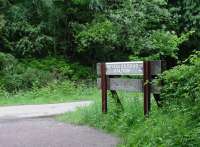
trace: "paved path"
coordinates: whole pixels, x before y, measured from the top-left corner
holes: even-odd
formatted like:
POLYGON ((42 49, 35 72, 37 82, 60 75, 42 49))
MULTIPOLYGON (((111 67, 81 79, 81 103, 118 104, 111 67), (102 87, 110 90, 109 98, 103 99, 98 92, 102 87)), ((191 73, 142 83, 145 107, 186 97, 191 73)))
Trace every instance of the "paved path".
POLYGON ((0 107, 0 147, 114 147, 118 144, 118 139, 109 135, 91 128, 84 126, 77 126, 69 124, 62 123, 57 121, 50 117, 51 116, 71 111, 75 111, 78 107, 82 107, 87 106, 93 102, 89 101, 85 101, 83 102, 76 102, 59 104, 37 105, 12 106, 6 107, 0 107), (37 117, 44 117, 46 118, 35 118, 37 117))
POLYGON ((6 120, 0 121, 0 147, 115 147, 119 140, 116 138, 88 127, 82 126, 77 126, 69 124, 65 124, 60 122, 55 121, 54 119, 48 118, 39 118, 35 119, 28 119, 10 120, 6 120))
POLYGON ((43 117, 51 116, 61 114, 66 112, 75 111, 78 107, 82 107, 87 106, 93 102, 91 101, 83 101, 81 102, 76 102, 66 103, 56 104, 38 105, 30 105, 14 106, 10 106, 0 107, 0 120, 5 119, 13 119, 26 118, 43 117))

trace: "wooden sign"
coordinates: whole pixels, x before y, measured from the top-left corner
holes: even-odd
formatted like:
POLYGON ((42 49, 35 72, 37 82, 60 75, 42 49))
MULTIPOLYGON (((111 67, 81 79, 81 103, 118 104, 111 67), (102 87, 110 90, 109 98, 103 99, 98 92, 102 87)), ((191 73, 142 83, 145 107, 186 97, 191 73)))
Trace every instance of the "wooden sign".
MULTIPOLYGON (((143 79, 130 79, 114 78, 107 78, 107 90, 117 90, 117 91, 119 90, 131 92, 144 92, 143 85, 143 79)), ((151 87, 151 92, 155 94, 160 94, 161 89, 162 88, 158 86, 153 83, 151 87)), ((98 78, 97 81, 97 87, 101 89, 101 78, 98 78)))
POLYGON ((97 79, 98 88, 99 87, 100 87, 102 91, 102 110, 105 114, 107 111, 107 90, 116 91, 116 90, 120 90, 138 92, 143 92, 144 94, 144 114, 148 116, 151 106, 150 108, 151 100, 150 101, 151 92, 154 93, 159 94, 160 92, 160 87, 154 86, 156 85, 151 85, 151 80, 152 76, 154 76, 160 74, 162 70, 161 68, 162 62, 160 61, 138 61, 134 62, 122 62, 102 63, 98 63, 97 66, 97 74, 101 77, 97 79), (115 75, 143 75, 143 79, 134 79, 114 78, 110 78, 110 76, 114 76, 115 75))
MULTIPOLYGON (((136 61, 134 62, 117 62, 105 63, 106 67, 106 75, 143 75, 143 61, 136 61)), ((161 61, 153 61, 150 63, 152 68, 151 69, 151 75, 156 75, 161 73, 161 61)), ((100 75, 100 64, 97 64, 97 74, 100 75)))

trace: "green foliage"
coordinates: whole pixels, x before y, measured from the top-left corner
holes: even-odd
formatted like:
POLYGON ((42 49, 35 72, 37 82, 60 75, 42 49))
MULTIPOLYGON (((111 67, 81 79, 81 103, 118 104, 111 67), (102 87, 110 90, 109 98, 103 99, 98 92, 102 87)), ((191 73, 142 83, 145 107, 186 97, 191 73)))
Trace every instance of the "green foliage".
POLYGON ((144 121, 140 121, 136 124, 131 127, 132 128, 130 132, 128 133, 127 142, 124 146, 140 146, 144 147, 149 146, 149 147, 160 146, 176 147, 183 146, 198 146, 200 143, 198 137, 198 131, 194 131, 195 129, 199 129, 198 127, 190 126, 189 126, 188 122, 190 118, 190 116, 186 114, 183 114, 179 112, 174 112, 174 114, 158 112, 155 112, 148 120, 144 121))
POLYGON ((20 73, 15 73, 8 74, 8 73, 3 77, 1 81, 2 86, 6 91, 11 92, 16 92, 20 90, 26 90, 30 89, 34 87, 39 87, 46 86, 49 82, 53 80, 53 75, 52 77, 51 73, 46 72, 39 70, 29 68, 27 69, 20 67, 20 65, 17 66, 19 66, 19 70, 18 68, 14 69, 17 70, 15 71, 20 73))
POLYGON ((39 104, 58 103, 62 103, 71 101, 90 100, 91 100, 99 96, 100 94, 99 90, 97 89, 93 86, 88 87, 85 83, 75 83, 71 81, 67 80, 63 80, 65 81, 56 81, 50 82, 47 86, 40 88, 35 88, 28 91, 21 91, 15 94, 9 93, 1 89, 0 92, 0 105, 16 105, 35 104, 39 104))
POLYGON ((176 20, 177 20, 176 25, 173 26, 174 30, 179 34, 193 30, 195 31, 187 42, 186 42, 179 48, 181 49, 180 54, 179 56, 183 59, 186 59, 193 50, 199 50, 200 48, 199 40, 200 36, 200 29, 199 25, 200 19, 199 15, 200 9, 200 4, 198 0, 180 0, 172 1, 174 0, 169 0, 169 10, 176 20))
POLYGON ((77 40, 80 41, 81 48, 80 51, 84 49, 86 47, 90 49, 91 48, 95 48, 95 44, 101 44, 99 45, 103 46, 103 44, 105 49, 105 46, 113 43, 113 42, 115 43, 117 39, 117 35, 115 33, 115 28, 111 22, 107 20, 106 21, 97 23, 93 23, 95 24, 87 27, 86 27, 84 31, 80 32, 79 33, 77 36, 77 40))
POLYGON ((16 92, 20 90, 26 90, 35 87, 41 87, 46 85, 51 81, 54 79, 52 74, 48 71, 44 71, 40 69, 36 69, 28 67, 26 67, 22 64, 10 54, 5 54, 0 52, 0 72, 1 78, 0 83, 0 87, 4 89, 9 92, 16 92))
POLYGON ((0 15, 0 32, 5 25, 4 15, 3 17, 3 15, 0 15))
MULTIPOLYGON (((185 64, 181 65, 178 66, 173 69, 168 71, 163 74, 162 79, 164 83, 164 86, 162 92, 162 98, 164 106, 173 112, 177 110, 178 109, 186 114, 187 114, 191 117, 190 118, 187 123, 194 126, 192 128, 193 132, 189 131, 187 131, 191 133, 191 136, 196 138, 199 134, 199 117, 198 119, 200 105, 199 101, 200 93, 200 80, 199 76, 200 64, 200 53, 198 52, 194 52, 194 54, 189 57, 185 62, 185 64), (196 130, 198 131, 193 131, 196 130)), ((195 145, 198 146, 199 144, 195 145)), ((192 141, 194 140, 189 140, 192 141)))
POLYGON ((16 65, 17 61, 17 59, 15 59, 15 57, 9 54, 7 54, 0 52, 0 71, 3 72, 11 71, 16 65))
POLYGON ((178 46, 187 40, 188 40, 189 36, 194 32, 189 32, 185 34, 183 34, 179 37, 175 34, 174 33, 176 32, 166 32, 162 30, 157 30, 159 31, 153 31, 146 40, 145 46, 146 44, 145 50, 140 51, 140 52, 130 56, 129 58, 132 60, 138 60, 138 58, 134 55, 138 55, 141 53, 145 55, 146 53, 146 55, 150 54, 152 56, 142 57, 142 58, 150 60, 158 60, 162 59, 163 60, 168 58, 166 57, 172 57, 170 58, 178 59, 178 53, 179 49, 178 46))
MULTIPOLYGON (((174 2, 169 1, 172 5, 173 6, 174 6, 171 11, 174 13, 182 14, 177 18, 179 18, 179 22, 180 24, 179 29, 189 30, 192 28, 196 30, 198 35, 199 33, 199 19, 200 21, 199 14, 200 9, 199 6, 199 1, 197 0, 178 0, 174 2), (188 25, 185 25, 186 24, 188 25)), ((182 33, 183 30, 181 30, 182 33)))
POLYGON ((51 81, 54 79, 52 74, 48 71, 47 72, 43 71, 40 69, 33 69, 35 68, 26 67, 22 64, 16 59, 12 55, 8 54, 0 53, 0 72, 1 78, 0 83, 0 87, 5 90, 9 92, 16 92, 20 90, 26 90, 34 87, 38 87, 45 86, 51 81))
POLYGON ((99 61, 111 61, 120 60, 148 58, 149 59, 161 59, 174 58, 178 59, 179 52, 179 48, 188 44, 198 33, 198 15, 195 14, 198 12, 198 4, 194 1, 180 1, 174 2, 163 0, 131 0, 118 1, 114 3, 112 1, 96 0, 88 0, 54 1, 50 0, 32 1, 15 1, 3 10, 4 20, 2 24, 7 24, 2 26, 3 32, 0 38, 1 42, 1 48, 5 51, 9 52, 18 57, 42 57, 50 55, 57 55, 64 54, 71 59, 78 59, 78 62, 84 62, 87 64, 94 64, 99 61), (191 29, 196 31, 189 36, 184 41, 180 41, 182 34, 187 34, 191 29), (180 20, 187 20, 190 18, 192 24, 180 20), (185 30, 182 30, 182 23, 187 25, 185 30), (190 10, 195 9, 194 13, 190 10))
POLYGON ((81 65, 77 63, 71 63, 66 59, 59 57, 61 58, 46 57, 48 58, 41 59, 37 59, 23 60, 23 64, 24 66, 40 70, 44 70, 43 71, 52 73, 56 79, 65 79, 76 80, 91 79, 95 78, 93 75, 91 68, 81 65))
POLYGON ((5 54, 0 52, 0 72, 1 78, 0 83, 0 87, 10 92, 15 92, 24 89, 29 89, 35 87, 40 87, 46 85, 52 79, 53 79, 51 74, 49 73, 51 72, 45 72, 41 70, 37 69, 29 68, 31 67, 26 68, 20 63, 18 61, 15 57, 9 54, 5 54))
POLYGON ((140 1, 135 0, 131 1, 127 1, 129 0, 125 1, 121 4, 122 6, 117 9, 110 11, 110 15, 111 19, 116 23, 114 24, 120 27, 120 36, 119 36, 121 44, 134 54, 136 56, 142 57, 145 56, 153 56, 155 52, 151 52, 152 48, 148 48, 152 45, 150 36, 154 37, 150 34, 154 34, 156 33, 153 33, 161 30, 166 33, 166 21, 170 21, 171 20, 169 11, 165 8, 167 2, 163 1, 146 1, 148 0, 140 1))
POLYGON ((152 43, 152 50, 157 50, 157 54, 158 53, 162 56, 170 56, 176 58, 177 58, 177 51, 179 50, 178 47, 179 43, 180 45, 179 40, 179 38, 174 34, 168 33, 170 32, 166 33, 168 32, 156 31, 158 32, 154 32, 151 36, 150 39, 152 43))
POLYGON ((24 21, 19 21, 21 22, 7 22, 6 27, 5 29, 4 27, 3 33, 5 36, 6 43, 8 43, 9 44, 6 46, 11 47, 6 49, 11 52, 13 54, 18 57, 33 57, 37 55, 38 56, 43 56, 50 55, 50 51, 51 53, 53 49, 53 41, 52 37, 47 36, 43 34, 42 33, 40 26, 36 27, 33 26, 24 21))
MULTIPOLYGON (((178 46, 183 43, 176 33, 170 30, 168 26, 174 25, 176 21, 170 13, 170 12, 167 8, 167 3, 165 0, 161 1, 151 1, 145 0, 141 1, 135 0, 130 1, 126 0, 113 3, 108 1, 100 2, 96 2, 104 5, 101 12, 96 12, 92 21, 88 23, 84 24, 77 23, 73 23, 76 41, 78 54, 92 58, 90 62, 98 61, 102 61, 125 60, 131 55, 130 59, 135 58, 146 58, 157 59, 169 57, 177 58, 178 46)), ((83 57, 84 60, 88 60, 86 57, 86 59, 83 57)))
POLYGON ((164 101, 171 104, 175 103, 181 106, 188 108, 193 107, 193 106, 198 104, 199 100, 200 92, 200 77, 198 73, 200 72, 198 72, 200 69, 200 59, 199 52, 196 52, 196 54, 192 56, 189 60, 190 61, 188 65, 180 65, 171 70, 167 71, 163 74, 162 80, 164 81, 164 85, 162 95, 164 101))
POLYGON ((94 78, 92 73, 91 69, 88 67, 83 66, 77 63, 71 64, 62 58, 58 59, 54 58, 48 58, 40 60, 36 60, 34 59, 19 61, 13 56, 9 54, 5 54, 0 52, 0 76, 1 74, 0 86, 3 90, 4 89, 9 92, 16 92, 22 90, 28 90, 34 88, 40 87, 47 86, 49 82, 56 80, 62 80, 66 79, 77 80, 82 80, 90 78, 94 78))
POLYGON ((86 26, 85 26, 84 30, 80 31, 76 36, 76 41, 79 43, 78 52, 84 53, 87 57, 87 54, 92 57, 94 61, 101 60, 109 60, 113 54, 114 46, 117 42, 118 38, 117 33, 117 28, 108 20, 102 20, 104 21, 96 22, 94 21, 93 23, 86 26))

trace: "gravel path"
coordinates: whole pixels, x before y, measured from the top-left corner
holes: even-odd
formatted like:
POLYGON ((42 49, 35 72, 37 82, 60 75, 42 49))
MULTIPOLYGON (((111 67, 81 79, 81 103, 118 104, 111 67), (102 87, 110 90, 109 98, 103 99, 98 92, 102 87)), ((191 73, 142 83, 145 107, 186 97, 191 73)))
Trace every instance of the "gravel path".
POLYGON ((36 119, 30 119, 8 120, 0 120, 0 147, 114 147, 118 144, 118 139, 107 134, 103 133, 91 128, 83 126, 77 126, 69 124, 58 122, 53 119, 49 118, 38 118, 36 119))
POLYGON ((69 124, 62 123, 57 121, 52 118, 46 118, 51 116, 60 114, 71 111, 75 111, 79 107, 84 107, 89 105, 93 102, 89 101, 85 101, 83 102, 77 102, 57 104, 37 105, 12 106, 7 107, 0 107, 0 147, 114 147, 118 144, 118 139, 109 135, 91 128, 84 126, 77 126, 69 124), (40 117, 46 117, 44 118, 38 118, 40 117))
POLYGON ((61 114, 72 111, 74 111, 79 107, 83 107, 87 106, 93 102, 91 101, 83 101, 81 102, 74 102, 66 103, 54 104, 36 105, 30 105, 12 106, 6 106, 0 107, 0 120, 5 119, 13 119, 26 118, 43 117, 51 116, 61 114))

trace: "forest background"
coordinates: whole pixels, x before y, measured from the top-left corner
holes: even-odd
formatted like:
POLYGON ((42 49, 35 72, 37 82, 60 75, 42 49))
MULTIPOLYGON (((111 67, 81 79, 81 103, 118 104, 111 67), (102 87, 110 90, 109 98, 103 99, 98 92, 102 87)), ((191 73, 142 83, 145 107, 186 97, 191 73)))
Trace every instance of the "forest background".
POLYGON ((63 78, 76 80, 83 79, 94 78, 96 67, 96 62, 113 61, 142 60, 166 60, 169 67, 175 66, 179 62, 183 61, 195 50, 200 48, 199 38, 200 32, 200 21, 198 0, 179 0, 175 1, 157 0, 89 0, 33 0, 29 1, 21 0, 0 0, 0 34, 1 68, 1 87, 8 91, 13 92, 23 89, 31 88, 34 86, 44 86, 50 81, 56 78, 63 78), (28 79, 25 77, 33 77, 28 79))

